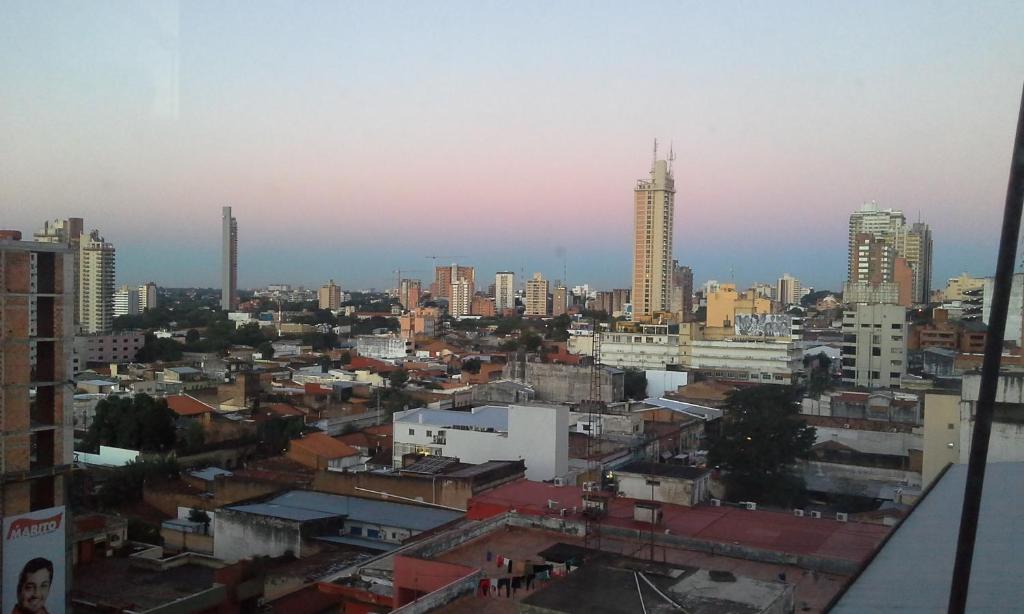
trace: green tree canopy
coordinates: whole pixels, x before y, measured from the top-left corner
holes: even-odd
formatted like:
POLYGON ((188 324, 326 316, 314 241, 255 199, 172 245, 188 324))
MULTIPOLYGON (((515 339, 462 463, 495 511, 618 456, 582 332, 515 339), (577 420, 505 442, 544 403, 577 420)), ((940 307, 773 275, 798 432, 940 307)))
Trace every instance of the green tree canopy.
POLYGON ((708 461, 724 470, 724 479, 730 501, 751 500, 770 505, 790 506, 801 498, 804 485, 802 478, 793 471, 792 466, 798 459, 807 458, 815 441, 815 429, 801 419, 798 410, 800 391, 794 386, 764 385, 735 391, 728 396, 722 432, 709 450, 708 461))
POLYGON ((404 369, 398 369, 389 373, 389 383, 392 388, 399 389, 403 387, 408 382, 409 378, 408 372, 404 369))
POLYGON ((628 367, 625 371, 624 381, 625 395, 628 399, 637 400, 642 400, 646 398, 647 380, 645 372, 642 370, 628 367))
POLYGON ((462 371, 473 374, 479 374, 481 367, 481 362, 479 358, 471 358, 473 359, 466 360, 462 362, 462 371))
POLYGON ((94 419, 90 425, 85 440, 86 447, 94 450, 103 445, 143 451, 166 452, 174 448, 176 439, 175 417, 164 399, 156 399, 146 394, 137 394, 134 398, 122 397, 111 397, 101 400, 97 405, 94 419))

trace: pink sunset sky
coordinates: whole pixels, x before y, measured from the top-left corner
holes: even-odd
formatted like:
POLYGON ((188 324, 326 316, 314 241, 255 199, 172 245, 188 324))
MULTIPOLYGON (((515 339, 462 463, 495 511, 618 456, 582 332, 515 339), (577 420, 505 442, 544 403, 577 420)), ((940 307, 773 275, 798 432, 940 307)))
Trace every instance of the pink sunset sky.
POLYGON ((624 288, 630 281, 632 184, 649 169, 653 138, 676 152, 676 257, 701 280, 772 281, 786 271, 819 288, 838 288, 845 273, 846 217, 868 199, 931 224, 935 242, 935 287, 962 271, 991 275, 1024 65, 1024 4, 874 3, 847 7, 768 3, 728 7, 680 3, 527 3, 489 4, 314 3, 237 5, 170 1, 112 5, 12 2, 0 27, 0 198, 4 226, 33 232, 46 218, 80 216, 117 246, 119 282, 153 280, 168 286, 217 284, 221 205, 232 205, 240 227, 240 282, 244 287, 279 282, 314 285, 333 277, 349 288, 388 286, 396 268, 428 272, 433 254, 476 265, 483 279, 502 268, 560 278, 565 265, 569 283, 624 288))

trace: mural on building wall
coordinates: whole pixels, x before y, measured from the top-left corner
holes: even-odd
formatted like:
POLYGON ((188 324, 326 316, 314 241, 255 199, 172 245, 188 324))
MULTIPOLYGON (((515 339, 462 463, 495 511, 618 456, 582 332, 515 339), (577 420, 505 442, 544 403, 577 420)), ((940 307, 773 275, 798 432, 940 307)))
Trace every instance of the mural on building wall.
POLYGON ((736 336, 771 337, 789 337, 792 333, 791 317, 785 314, 736 314, 734 327, 736 336))

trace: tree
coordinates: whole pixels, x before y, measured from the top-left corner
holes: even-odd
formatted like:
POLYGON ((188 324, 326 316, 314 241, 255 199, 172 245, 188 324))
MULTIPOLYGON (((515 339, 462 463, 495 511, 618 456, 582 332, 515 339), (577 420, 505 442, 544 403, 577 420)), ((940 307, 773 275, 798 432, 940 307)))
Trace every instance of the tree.
POLYGON ((352 361, 352 355, 350 351, 345 351, 340 354, 339 361, 342 366, 349 365, 352 361))
POLYGON ((556 341, 567 341, 569 337, 568 329, 570 325, 571 319, 568 314, 562 314, 547 322, 545 335, 548 339, 556 341))
POLYGON ((409 378, 408 372, 404 369, 398 369, 389 373, 389 381, 391 388, 400 389, 408 382, 409 378))
POLYGON ((155 399, 145 394, 137 394, 134 398, 120 397, 111 397, 102 400, 97 404, 94 418, 88 429, 84 442, 86 449, 96 450, 101 445, 144 451, 169 451, 174 447, 176 434, 174 413, 167 407, 165 399, 155 399))
POLYGON ((187 344, 192 344, 200 341, 200 335, 197 329, 192 328, 187 331, 185 339, 187 344))
POLYGON ((524 330, 519 337, 519 345, 529 352, 537 352, 543 343, 543 337, 532 330, 524 330))
POLYGON ((277 455, 286 452, 290 440, 297 437, 302 433, 304 425, 301 420, 279 417, 275 417, 260 423, 257 433, 263 451, 269 453, 277 455))
POLYGON ((179 454, 184 455, 194 454, 202 450, 205 442, 205 433, 202 424, 197 421, 191 421, 184 431, 178 442, 177 447, 179 454))
POLYGON ((182 355, 182 345, 170 338, 158 338, 152 333, 146 333, 144 339, 144 346, 136 353, 135 360, 140 362, 147 363, 159 361, 173 361, 180 360, 182 355))
POLYGON ((807 396, 817 399, 826 391, 833 388, 834 384, 831 372, 832 361, 825 353, 820 353, 816 355, 805 357, 803 361, 804 366, 808 373, 807 386, 807 396))
POLYGON ((815 441, 815 429, 800 418, 798 410, 800 391, 792 386, 763 385, 731 392, 727 399, 725 418, 721 434, 709 449, 708 462, 723 469, 728 498, 733 501, 752 500, 771 505, 790 506, 802 498, 803 480, 791 467, 798 459, 807 458, 815 441))
POLYGON ((634 400, 642 400, 646 398, 647 380, 645 372, 642 370, 631 368, 626 368, 624 376, 624 391, 626 398, 634 400))
POLYGON ((209 534, 209 526, 212 519, 206 511, 198 508, 193 508, 189 510, 188 520, 189 520, 203 525, 205 534, 209 534))
POLYGON ((462 371, 473 374, 479 374, 481 367, 481 362, 479 358, 473 358, 462 362, 462 371))
POLYGON ((262 359, 267 360, 274 358, 275 349, 270 341, 265 341, 256 346, 256 351, 260 353, 262 359))

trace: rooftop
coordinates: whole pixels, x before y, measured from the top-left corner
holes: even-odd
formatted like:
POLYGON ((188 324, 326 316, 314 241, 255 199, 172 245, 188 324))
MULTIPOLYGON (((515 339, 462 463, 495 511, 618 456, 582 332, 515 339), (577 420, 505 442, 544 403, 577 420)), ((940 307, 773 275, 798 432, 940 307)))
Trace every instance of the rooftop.
POLYGON ((683 479, 697 479, 707 474, 711 470, 682 465, 661 463, 642 461, 636 461, 628 464, 615 470, 616 473, 631 473, 683 479))
POLYGON ((215 413, 214 408, 189 395, 168 395, 166 399, 167 404, 170 409, 180 416, 196 416, 208 413, 215 413))
POLYGON ((509 407, 487 405, 474 408, 469 412, 461 411, 422 408, 395 413, 395 421, 407 424, 419 424, 443 427, 464 427, 474 429, 502 431, 508 431, 508 417, 509 407))
POLYGON ((329 436, 325 433, 318 432, 309 434, 303 437, 291 440, 290 445, 292 449, 302 449, 322 458, 333 459, 343 458, 358 455, 359 451, 349 445, 329 436))
POLYGON ((192 564, 187 564, 160 571, 144 569, 132 565, 127 557, 117 557, 113 558, 97 557, 89 565, 81 565, 74 568, 71 594, 72 600, 111 606, 113 611, 124 609, 144 611, 156 608, 208 589, 214 584, 214 568, 192 564))
POLYGON ((288 520, 305 521, 344 516, 353 521, 360 522, 364 521, 419 531, 429 530, 462 517, 462 513, 445 509, 361 498, 310 491, 293 490, 262 502, 230 506, 227 509, 288 520))
MULTIPOLYGON (((840 599, 832 611, 838 613, 893 611, 934 612, 945 611, 949 595, 967 469, 967 465, 952 465, 911 512, 876 556, 840 599)), ((988 463, 987 467, 967 604, 967 611, 1002 612, 1018 611, 1021 599, 1019 554, 1024 548, 1024 533, 1020 529, 1021 510, 1024 505, 1024 462, 988 463)))
POLYGON ((722 410, 680 401, 664 398, 646 398, 643 403, 651 406, 675 411, 702 418, 706 420, 721 418, 723 414, 722 410))
MULTIPOLYGON (((758 549, 790 554, 807 555, 858 563, 866 561, 890 530, 883 525, 797 517, 790 513, 763 510, 753 511, 725 505, 721 507, 702 506, 692 508, 664 503, 662 528, 677 536, 684 536, 709 542, 735 544, 758 549)), ((514 509, 524 515, 559 516, 561 508, 581 508, 581 488, 574 486, 556 486, 541 482, 518 480, 472 497, 468 505, 467 518, 484 519, 514 509), (557 501, 556 509, 549 509, 548 500, 557 501)), ((614 497, 609 500, 609 510, 604 524, 648 531, 650 524, 633 521, 633 498, 614 497)))

